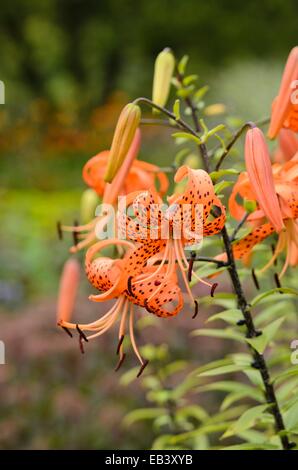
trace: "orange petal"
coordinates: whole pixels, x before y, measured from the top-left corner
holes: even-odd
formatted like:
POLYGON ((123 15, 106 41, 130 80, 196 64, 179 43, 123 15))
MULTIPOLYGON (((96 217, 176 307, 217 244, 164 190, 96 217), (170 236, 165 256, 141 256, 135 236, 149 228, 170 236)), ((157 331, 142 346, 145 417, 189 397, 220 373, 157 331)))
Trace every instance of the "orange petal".
POLYGON ((74 258, 70 258, 64 265, 60 281, 57 310, 57 323, 67 321, 71 318, 73 311, 76 296, 79 283, 80 273, 80 266, 78 261, 74 258))
POLYGON ((276 137, 279 131, 284 125, 285 121, 291 116, 291 112, 297 105, 293 104, 292 99, 293 90, 292 85, 294 81, 298 79, 298 48, 296 45, 291 51, 287 60, 282 79, 278 95, 273 105, 272 109, 271 120, 269 128, 268 135, 271 139, 272 138, 276 137))
POLYGON ((161 273, 147 280, 145 279, 142 281, 132 285, 131 290, 134 295, 129 297, 131 301, 136 304, 146 308, 151 313, 157 316, 166 318, 177 315, 183 307, 183 298, 181 290, 178 285, 174 275, 167 279, 165 279, 165 275, 161 273), (150 299, 155 290, 158 293, 150 299), (158 290, 158 288, 162 283, 162 288, 158 290))
POLYGON ((109 155, 109 151, 105 150, 96 155, 87 161, 83 168, 83 172, 82 173, 83 179, 87 185, 95 190, 99 195, 103 195, 104 191, 105 183, 103 177, 109 155))
POLYGON ((276 192, 275 190, 270 158, 264 136, 261 130, 255 127, 247 131, 245 143, 245 159, 247 171, 252 188, 255 194, 260 207, 273 225, 276 231, 280 232, 284 227, 282 216, 276 192))
POLYGON ((233 188, 232 192, 229 199, 229 210, 231 215, 237 220, 241 220, 243 216, 244 216, 246 212, 244 208, 237 202, 236 198, 238 194, 244 199, 253 200, 257 199, 251 187, 251 185, 248 176, 246 172, 242 172, 239 176, 237 181, 233 188))
POLYGON ((214 200, 213 205, 214 205, 220 209, 220 215, 213 220, 208 222, 205 222, 204 225, 203 230, 204 236, 210 236, 219 233, 223 228, 225 223, 226 217, 226 210, 225 208, 218 197, 215 197, 214 200))
MULTIPOLYGON (((207 221, 213 205, 218 205, 222 211, 221 217, 210 226, 210 234, 212 234, 218 223, 218 231, 220 231, 225 221, 225 210, 217 197, 216 197, 212 181, 208 173, 200 169, 192 169, 186 166, 182 166, 178 170, 175 176, 175 182, 179 182, 188 175, 188 180, 187 185, 182 195, 174 195, 169 198, 170 206, 167 213, 171 219, 175 218, 177 212, 181 210, 181 206, 185 204, 191 204, 191 230, 195 230, 198 213, 196 210, 196 205, 202 205, 203 213, 203 226, 209 224, 207 221)), ((185 223, 185 218, 183 222, 185 223)))
POLYGON ((298 139, 295 133, 289 129, 281 129, 278 135, 279 147, 278 151, 275 154, 275 161, 280 162, 289 161, 298 151, 298 139))
POLYGON ((135 248, 127 252, 123 260, 124 264, 124 270, 127 274, 128 277, 133 276, 139 275, 143 272, 147 262, 149 259, 157 254, 165 247, 166 243, 165 241, 158 239, 156 240, 150 240, 140 244, 135 248))

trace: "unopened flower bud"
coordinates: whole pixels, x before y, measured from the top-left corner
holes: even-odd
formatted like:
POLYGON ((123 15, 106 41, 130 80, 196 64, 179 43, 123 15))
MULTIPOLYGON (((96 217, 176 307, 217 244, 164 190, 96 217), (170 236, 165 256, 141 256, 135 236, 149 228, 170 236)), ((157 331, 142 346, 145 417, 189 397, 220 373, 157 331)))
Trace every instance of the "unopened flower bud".
POLYGON ((73 258, 69 258, 64 265, 63 270, 60 281, 59 294, 58 298, 57 311, 57 321, 58 325, 62 324, 70 319, 72 315, 79 283, 80 273, 80 265, 77 259, 73 258))
POLYGON ((124 160, 132 143, 136 130, 139 125, 141 117, 141 111, 139 106, 133 103, 128 103, 123 109, 119 117, 114 134, 109 156, 107 169, 105 173, 104 180, 109 183, 113 180, 124 160))
POLYGON ((83 193, 81 198, 80 213, 81 217, 80 218, 83 224, 90 222, 94 217, 96 208, 99 203, 99 198, 96 192, 92 189, 86 189, 83 193))
MULTIPOLYGON (((167 102, 170 90, 171 80, 173 75, 175 64, 175 60, 174 56, 169 48, 167 48, 158 54, 155 62, 153 84, 152 101, 156 104, 163 107, 167 102)), ((156 109, 154 112, 158 112, 156 109)))
POLYGON ((278 233, 284 228, 283 220, 278 198, 275 188, 269 152, 263 133, 259 128, 254 127, 247 131, 245 142, 245 159, 246 167, 251 186, 255 194, 261 210, 263 211, 278 233))

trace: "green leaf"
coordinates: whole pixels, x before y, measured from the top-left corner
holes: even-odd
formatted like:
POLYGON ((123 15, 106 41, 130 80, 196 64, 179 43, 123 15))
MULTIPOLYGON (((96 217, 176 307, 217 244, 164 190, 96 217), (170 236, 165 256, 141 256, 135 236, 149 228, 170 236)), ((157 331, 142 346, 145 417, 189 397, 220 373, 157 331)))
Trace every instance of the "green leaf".
POLYGON ((288 312, 292 312, 294 308, 291 302, 292 301, 280 301, 278 302, 268 306, 267 308, 262 308, 262 310, 255 318, 255 323, 258 327, 259 326, 264 322, 266 322, 270 321, 276 317, 276 316, 280 316, 280 312, 286 313, 288 316, 288 312))
POLYGON ((253 338, 246 338, 246 340, 253 348, 259 352, 259 354, 263 354, 263 353, 268 345, 272 340, 276 334, 284 320, 285 320, 285 317, 282 317, 263 328, 262 334, 260 336, 253 338))
POLYGON ((182 419, 193 418, 194 418, 199 421, 202 422, 206 421, 209 417, 208 413, 201 407, 197 405, 191 405, 178 409, 176 412, 176 417, 178 421, 182 419))
POLYGON ((298 423, 298 402, 297 397, 295 397, 296 401, 287 411, 283 413, 284 421, 285 421, 285 425, 288 430, 294 429, 297 427, 298 423))
MULTIPOLYGON (((226 374, 228 373, 232 373, 236 372, 243 371, 244 367, 240 365, 231 364, 233 365, 229 365, 223 366, 206 371, 199 374, 198 375, 198 376, 203 377, 213 376, 226 374)), ((248 367, 250 366, 245 366, 248 367)))
POLYGON ((263 444, 267 442, 268 438, 263 432, 254 430, 253 429, 249 429, 237 434, 238 438, 239 437, 248 443, 259 444, 263 444))
POLYGON ((213 298, 210 295, 200 298, 200 302, 209 305, 218 305, 228 309, 235 308, 236 298, 235 294, 231 293, 225 293, 221 292, 223 293, 216 293, 213 298))
POLYGON ((179 61, 177 66, 179 74, 184 75, 187 64, 189 60, 189 56, 188 55, 184 55, 179 61))
POLYGON ((208 138, 220 131, 224 129, 225 129, 225 125, 224 124, 220 124, 215 127, 209 130, 207 134, 207 138, 208 138))
POLYGON ((210 370, 215 369, 222 366, 228 365, 232 365, 235 363, 229 358, 224 358, 222 359, 210 362, 199 367, 193 370, 190 375, 195 376, 196 376, 202 373, 203 372, 210 370))
MULTIPOLYGON (((222 267, 218 268, 215 263, 213 266, 212 263, 205 263, 202 267, 196 270, 195 273, 198 277, 202 278, 207 277, 215 273, 220 273, 226 270, 228 268, 226 267, 222 267)), ((195 286, 199 281, 193 276, 190 286, 191 287, 195 286)))
POLYGON ((180 371, 185 369, 188 365, 188 361, 178 360, 167 365, 160 370, 160 373, 164 379, 180 371))
POLYGON ((206 85, 202 87, 196 91, 194 96, 197 101, 201 100, 204 96, 209 90, 210 87, 207 85, 206 85))
POLYGON ((298 366, 294 366, 283 372, 276 375, 273 380, 277 382, 286 378, 291 377, 298 375, 298 366))
POLYGON ((291 380, 289 380, 277 388, 276 393, 279 401, 283 401, 289 398, 298 388, 298 377, 295 377, 291 380))
POLYGON ((169 444, 173 444, 175 445, 185 441, 196 437, 202 435, 206 435, 216 433, 226 429, 229 425, 231 423, 227 422, 221 422, 219 423, 213 423, 204 425, 192 431, 190 431, 183 433, 171 436, 169 444))
MULTIPOLYGON (((230 408, 226 410, 219 412, 210 417, 207 424, 219 423, 225 421, 232 420, 239 417, 241 415, 247 410, 247 405, 240 405, 238 406, 233 407, 235 408, 230 408)), ((232 423, 230 422, 230 426, 232 423)))
POLYGON ((217 194, 224 190, 226 188, 232 185, 234 185, 234 182, 230 181, 226 181, 224 180, 214 185, 215 193, 217 194))
POLYGON ((178 99, 176 99, 173 107, 173 112, 176 118, 176 119, 180 119, 181 118, 180 111, 180 100, 178 99))
POLYGON ((263 394, 256 390, 250 387, 247 388, 242 391, 240 391, 228 394, 224 399, 221 405, 220 410, 224 410, 228 409, 231 405, 240 400, 247 397, 260 402, 263 402, 264 399, 263 394))
POLYGON ((123 374, 120 379, 120 384, 126 386, 128 385, 135 380, 136 380, 139 369, 138 367, 134 367, 123 374))
POLYGON ((135 423, 139 421, 146 420, 151 420, 157 418, 162 414, 167 414, 167 409, 165 408, 144 408, 142 409, 138 409, 134 410, 126 415, 123 421, 123 426, 128 427, 135 423))
POLYGON ((211 391, 233 392, 250 391, 254 390, 251 386, 233 381, 217 381, 217 382, 206 384, 196 388, 196 393, 211 391))
POLYGON ((181 88, 177 90, 177 96, 178 96, 182 98, 186 98, 191 95, 195 88, 196 87, 192 84, 187 87, 181 88))
POLYGON ((241 311, 238 309, 229 309, 224 311, 223 311, 213 315, 206 320, 206 324, 207 323, 218 320, 223 320, 228 323, 235 325, 237 322, 243 318, 242 315, 241 311))
POLYGON ((239 175, 240 172, 234 169, 221 169, 223 170, 214 171, 210 173, 210 176, 213 182, 216 182, 220 177, 228 175, 239 175))
POLYGON ((260 418, 264 411, 268 408, 268 404, 263 405, 259 405, 249 409, 244 412, 236 422, 232 424, 222 436, 221 439, 223 439, 231 436, 241 432, 254 426, 255 422, 260 418))
POLYGON ((244 373, 248 378, 251 382, 253 384, 262 390, 264 389, 264 385, 259 371, 253 368, 249 369, 248 368, 243 371, 244 373))
POLYGON ((190 85, 190 84, 198 79, 198 75, 194 74, 190 74, 192 75, 189 75, 185 77, 184 77, 183 81, 183 85, 186 86, 190 85))
POLYGON ((201 140, 197 137, 189 133, 185 132, 177 132, 172 134, 172 137, 180 139, 190 140, 194 142, 198 145, 202 144, 201 143, 201 140))
POLYGON ((281 288, 275 288, 268 291, 260 294, 255 297, 251 302, 251 306, 253 307, 259 303, 261 301, 267 297, 277 293, 281 293, 289 294, 297 296, 298 295, 298 291, 297 290, 292 288, 283 287, 281 288))
POLYGON ((275 445, 271 444, 261 443, 241 443, 243 444, 238 444, 229 446, 227 447, 223 447, 222 450, 275 450, 279 449, 279 447, 275 445))
POLYGON ((200 329, 194 330, 191 334, 191 336, 205 336, 218 338, 227 339, 233 340, 241 342, 245 342, 245 339, 241 333, 239 333, 232 329, 224 329, 226 330, 218 329, 200 329))

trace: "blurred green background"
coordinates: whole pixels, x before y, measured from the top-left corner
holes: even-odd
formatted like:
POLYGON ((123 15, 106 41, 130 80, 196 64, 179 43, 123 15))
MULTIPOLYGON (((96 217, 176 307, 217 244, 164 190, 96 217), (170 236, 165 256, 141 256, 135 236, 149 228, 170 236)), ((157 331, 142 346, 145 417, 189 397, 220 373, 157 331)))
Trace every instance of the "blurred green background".
MULTIPOLYGON (((298 15, 296 0, 252 0, 247 2, 212 0, 170 0, 109 1, 87 0, 12 0, 2 4, 0 11, 0 78, 5 84, 5 104, 0 106, 0 210, 1 216, 0 247, 0 337, 7 345, 7 365, 0 367, 0 383, 3 391, 0 409, 0 447, 85 448, 147 448, 152 440, 150 427, 140 434, 124 435, 120 425, 121 418, 126 411, 142 404, 144 398, 138 386, 127 391, 120 389, 111 373, 114 356, 103 355, 104 343, 92 346, 90 356, 83 361, 54 328, 55 298, 61 266, 66 258, 70 240, 58 243, 54 227, 57 219, 70 223, 78 214, 81 191, 84 187, 81 177, 81 167, 89 157, 101 150, 109 147, 114 126, 119 110, 127 101, 140 95, 150 96, 153 65, 156 54, 166 46, 170 46, 178 58, 186 53, 191 56, 189 71, 199 74, 200 82, 212 86, 207 98, 208 104, 224 101, 230 114, 245 119, 257 119, 268 116, 272 99, 277 91, 283 65, 289 51, 297 42, 298 15)), ((167 141, 168 131, 145 128, 141 158, 166 164, 170 162, 174 151, 173 145, 167 141)), ((188 347, 188 336, 176 338, 175 327, 171 325, 168 334, 161 333, 162 340, 170 343, 171 350, 185 359, 194 360, 199 350, 188 347)), ((85 284, 82 288, 81 311, 97 312, 85 299, 88 288, 85 284)), ((208 348, 204 359, 211 360, 208 348)), ((190 329, 179 320, 178 325, 190 329)))

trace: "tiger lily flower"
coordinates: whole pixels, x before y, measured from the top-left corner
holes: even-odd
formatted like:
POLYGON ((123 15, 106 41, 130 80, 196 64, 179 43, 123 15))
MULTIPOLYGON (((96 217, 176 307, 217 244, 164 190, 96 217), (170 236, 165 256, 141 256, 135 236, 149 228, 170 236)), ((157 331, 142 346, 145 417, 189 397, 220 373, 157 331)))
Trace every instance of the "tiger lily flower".
MULTIPOLYGON (((190 266, 184 251, 185 247, 190 247, 201 241, 203 235, 210 236, 221 231, 225 222, 225 209, 221 202, 215 194, 213 184, 208 174, 203 170, 196 170, 183 166, 176 172, 175 182, 179 182, 186 177, 188 178, 187 185, 183 194, 175 194, 168 199, 170 205, 164 215, 160 206, 160 199, 155 191, 148 191, 140 194, 135 198, 133 206, 137 220, 126 216, 126 231, 128 239, 143 243, 145 247, 153 231, 158 239, 165 240, 160 255, 160 263, 156 268, 154 273, 150 273, 147 277, 142 275, 141 279, 134 278, 132 286, 150 279, 161 272, 164 266, 167 266, 166 277, 171 275, 173 266, 178 266, 182 276, 185 286, 190 298, 197 307, 197 304, 190 289, 188 282, 192 275, 197 276, 190 266), (209 220, 213 206, 217 207, 221 213, 213 220, 209 220), (201 234, 196 231, 198 227, 196 217, 199 218, 201 234), (180 233, 176 236, 176 225, 180 226, 180 233), (202 212, 198 213, 197 208, 201 204, 202 212), (187 212, 183 210, 185 206, 191 210, 187 212)), ((150 298, 163 290, 163 282, 156 291, 152 293, 150 298)), ((199 278, 198 280, 212 288, 212 284, 199 278)))
POLYGON ((298 85, 298 45, 291 50, 284 70, 278 95, 273 102, 272 107, 271 119, 268 133, 268 137, 272 139, 276 137, 281 128, 285 127, 297 132, 298 130, 298 102, 295 90, 298 85))
MULTIPOLYGON (((278 241, 275 248, 273 255, 269 262, 261 271, 262 272, 271 266, 282 251, 287 250, 287 255, 286 260, 283 268, 280 274, 280 277, 284 274, 288 266, 295 266, 298 262, 298 226, 297 222, 298 214, 298 156, 294 156, 291 160, 283 164, 277 163, 273 164, 272 171, 276 193, 277 195, 285 229, 279 233, 278 241)), ((274 225, 269 221, 264 223, 266 215, 262 209, 258 208, 257 210, 248 216, 247 221, 253 226, 253 230, 247 236, 233 244, 233 251, 236 259, 245 259, 251 252, 254 246, 262 241, 272 234, 276 232, 274 225)), ((236 201, 237 194, 252 200, 257 200, 251 187, 251 182, 246 173, 242 173, 239 177, 229 201, 230 214, 240 221, 245 211, 236 201)))
POLYGON ((274 227, 277 232, 280 232, 284 227, 281 213, 273 179, 270 157, 263 133, 259 128, 253 127, 246 133, 245 148, 245 160, 247 172, 250 182, 251 187, 261 208, 274 227))
POLYGON ((91 284, 103 293, 89 296, 90 300, 100 302, 116 298, 116 302, 110 310, 101 318, 93 322, 85 324, 75 324, 69 321, 68 316, 59 317, 58 325, 70 333, 71 329, 78 330, 80 346, 83 353, 83 341, 87 342, 103 334, 119 321, 118 344, 117 353, 121 356, 116 371, 121 365, 125 357, 123 350, 123 340, 128 326, 131 343, 134 351, 141 365, 138 376, 141 374, 148 362, 142 358, 135 339, 134 328, 134 312, 133 305, 141 306, 157 316, 164 317, 176 315, 183 308, 183 299, 175 274, 175 270, 171 265, 171 271, 163 269, 149 280, 145 277, 151 274, 152 268, 146 266, 147 260, 161 248, 162 242, 158 241, 144 246, 135 247, 133 243, 123 240, 112 239, 99 242, 95 244, 87 251, 85 264, 86 274, 91 284), (95 254, 108 245, 121 245, 128 249, 122 259, 112 259, 104 257, 93 258, 95 254), (144 275, 144 280, 138 284, 132 285, 133 275, 144 275), (159 290, 158 294, 152 295, 153 290, 157 291, 159 285, 163 285, 163 291, 159 290), (92 332, 87 336, 84 332, 92 332))
POLYGON ((155 178, 157 178, 160 187, 159 191, 162 196, 168 190, 168 180, 165 174, 159 171, 158 166, 142 161, 136 159, 139 152, 141 141, 141 134, 139 129, 137 129, 134 139, 122 166, 111 184, 104 181, 104 175, 108 162, 110 151, 103 151, 90 159, 85 165, 83 169, 83 178, 87 185, 94 189, 99 196, 103 196, 105 203, 115 204, 119 194, 126 194, 143 189, 145 190, 154 185, 155 178))
MULTIPOLYGON (((83 351, 83 341, 88 341, 106 333, 119 319, 118 343, 117 352, 120 356, 117 371, 126 356, 123 350, 123 341, 127 326, 127 322, 132 347, 141 365, 138 377, 148 363, 142 357, 136 343, 134 332, 134 305, 144 308, 152 314, 165 318, 177 315, 183 308, 183 297, 178 282, 178 274, 180 270, 188 293, 195 305, 195 316, 198 310, 197 302, 193 297, 188 283, 190 266, 184 252, 184 246, 197 241, 197 234, 193 234, 191 238, 184 236, 180 239, 172 237, 179 210, 182 211, 184 204, 190 204, 191 212, 186 219, 182 217, 182 225, 190 224, 192 230, 195 225, 195 204, 202 204, 202 215, 203 233, 208 236, 217 233, 222 229, 225 219, 225 209, 215 194, 212 182, 208 174, 202 170, 193 170, 183 166, 176 174, 176 182, 188 176, 187 186, 183 194, 172 196, 165 220, 160 206, 161 198, 154 188, 145 192, 133 193, 128 199, 128 205, 132 205, 135 217, 119 214, 118 223, 125 225, 127 240, 115 239, 99 241, 91 246, 87 251, 85 261, 85 269, 89 282, 101 292, 88 298, 95 302, 102 302, 107 300, 116 299, 115 304, 103 317, 93 322, 85 324, 73 324, 68 317, 60 317, 58 324, 68 332, 72 329, 78 330, 81 350, 83 351), (109 245, 122 246, 127 250, 121 259, 113 259, 105 257, 95 257, 101 250, 109 245), (220 215, 209 221, 212 206, 217 206, 220 210, 220 215), (165 222, 170 224, 169 237, 162 235, 165 222), (151 238, 153 228, 157 236, 151 238), (86 335, 86 330, 92 334, 86 335)), ((210 283, 198 278, 202 282, 213 288, 210 283)))

